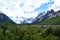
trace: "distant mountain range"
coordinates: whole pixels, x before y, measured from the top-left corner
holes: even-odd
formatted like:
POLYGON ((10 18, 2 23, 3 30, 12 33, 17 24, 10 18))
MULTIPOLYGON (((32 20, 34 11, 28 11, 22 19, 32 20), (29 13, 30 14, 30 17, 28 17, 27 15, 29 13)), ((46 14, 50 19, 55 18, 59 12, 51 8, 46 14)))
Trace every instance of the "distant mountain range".
MULTIPOLYGON (((60 22, 60 10, 55 12, 53 9, 49 10, 46 12, 39 13, 37 17, 35 18, 27 18, 29 19, 22 17, 24 20, 19 22, 22 24, 40 24, 44 25, 47 24, 45 25, 49 24, 48 25, 52 24, 50 25, 54 24, 58 24, 59 26, 60 22)), ((10 18, 4 14, 5 13, 0 12, 0 23, 2 23, 6 21, 10 21, 8 22, 15 24, 15 22, 10 18)), ((18 17, 17 16, 17 18, 18 18, 18 17)))
POLYGON ((56 11, 56 12, 52 9, 50 10, 49 10, 46 12, 39 13, 37 17, 35 19, 31 18, 30 17, 28 21, 28 19, 26 19, 21 23, 26 24, 35 24, 48 25, 57 25, 55 24, 60 25, 60 10, 56 11), (31 23, 28 23, 28 22, 30 19, 31 23))

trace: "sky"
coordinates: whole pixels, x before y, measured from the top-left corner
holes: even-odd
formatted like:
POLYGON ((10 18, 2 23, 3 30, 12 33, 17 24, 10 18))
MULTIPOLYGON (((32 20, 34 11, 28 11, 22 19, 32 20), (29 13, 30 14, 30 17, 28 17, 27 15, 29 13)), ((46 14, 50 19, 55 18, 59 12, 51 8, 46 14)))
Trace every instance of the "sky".
POLYGON ((1 11, 13 20, 14 22, 19 23, 21 23, 19 22, 25 20, 21 17, 28 18, 34 18, 40 13, 44 11, 50 10, 51 9, 55 9, 53 10, 58 11, 60 8, 60 3, 59 5, 60 0, 0 0, 0 11, 1 11), (17 18, 18 18, 18 19, 17 20, 17 18))

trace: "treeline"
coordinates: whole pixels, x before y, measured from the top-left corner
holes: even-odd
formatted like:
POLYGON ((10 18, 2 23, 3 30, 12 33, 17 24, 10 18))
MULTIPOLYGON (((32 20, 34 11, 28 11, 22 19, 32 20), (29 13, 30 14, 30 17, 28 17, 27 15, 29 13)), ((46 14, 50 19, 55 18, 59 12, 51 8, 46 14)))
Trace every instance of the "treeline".
POLYGON ((7 22, 3 23, 0 23, 0 40, 60 40, 60 27, 55 27, 49 26, 51 27, 46 26, 48 27, 43 27, 43 25, 38 27, 39 26, 26 25, 19 25, 11 24, 7 22))

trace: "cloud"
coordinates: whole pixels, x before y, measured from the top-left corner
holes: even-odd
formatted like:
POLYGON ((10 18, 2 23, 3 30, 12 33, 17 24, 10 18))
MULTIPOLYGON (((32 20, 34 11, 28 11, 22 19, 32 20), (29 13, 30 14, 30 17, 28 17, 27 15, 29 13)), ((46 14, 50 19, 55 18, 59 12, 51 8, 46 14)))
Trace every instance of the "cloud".
MULTIPOLYGON (((10 17, 13 16, 13 18, 11 18, 13 21, 18 22, 16 21, 20 22, 20 18, 21 17, 32 18, 30 17, 34 18, 41 12, 35 9, 37 9, 46 3, 50 2, 52 0, 0 0, 0 10, 4 13, 10 17), (18 15, 19 19, 15 19, 16 15, 17 17, 18 15), (36 11, 35 12, 35 10, 36 10, 36 11)), ((39 10, 41 10, 40 8, 39 10)), ((44 8, 44 7, 43 6, 43 8, 44 8)))
POLYGON ((60 10, 60 0, 54 0, 54 4, 50 7, 50 9, 54 9, 56 11, 60 10))
POLYGON ((41 5, 41 6, 34 10, 40 12, 47 11, 51 6, 54 2, 55 1, 50 1, 47 3, 45 3, 41 5))

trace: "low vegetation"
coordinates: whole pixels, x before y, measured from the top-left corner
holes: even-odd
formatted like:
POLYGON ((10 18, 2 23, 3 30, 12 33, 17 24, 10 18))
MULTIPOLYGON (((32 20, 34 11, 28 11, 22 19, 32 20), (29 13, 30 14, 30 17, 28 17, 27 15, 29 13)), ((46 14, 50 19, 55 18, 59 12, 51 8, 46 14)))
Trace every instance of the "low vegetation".
POLYGON ((60 25, 59 27, 55 26, 50 26, 46 25, 44 28, 44 25, 23 25, 11 24, 8 22, 4 22, 6 23, 0 23, 0 40, 60 40, 60 25))

